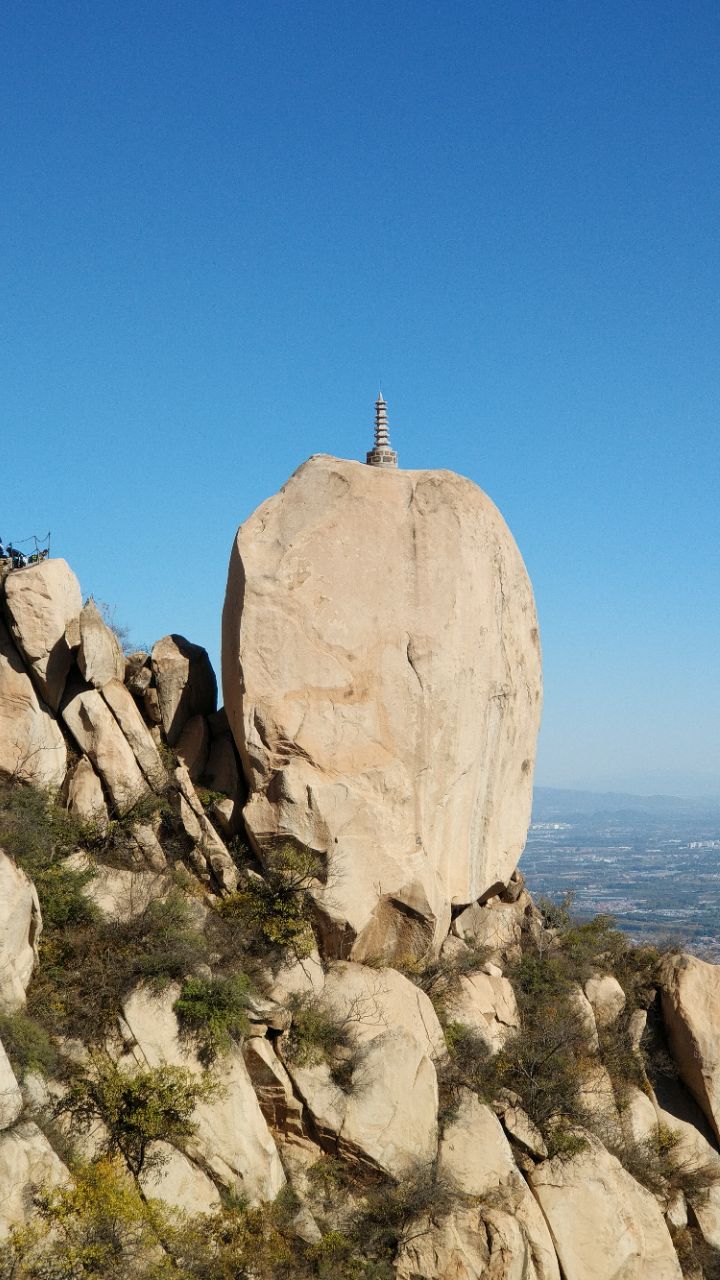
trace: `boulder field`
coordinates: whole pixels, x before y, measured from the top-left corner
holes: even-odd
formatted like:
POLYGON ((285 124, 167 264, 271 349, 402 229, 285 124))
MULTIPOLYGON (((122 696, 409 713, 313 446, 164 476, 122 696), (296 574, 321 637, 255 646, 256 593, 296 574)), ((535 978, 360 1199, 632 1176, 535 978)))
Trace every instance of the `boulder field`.
POLYGON ((577 925, 535 907, 517 865, 526 836, 541 693, 537 627, 531 590, 519 553, 497 510, 477 487, 447 472, 384 472, 321 456, 312 459, 241 527, 232 552, 223 625, 224 709, 206 651, 179 635, 164 636, 149 652, 127 653, 64 561, 46 561, 0 579, 0 1276, 34 1277, 256 1276, 272 1280, 713 1280, 720 1272, 720 968, 695 957, 629 949, 611 929, 577 925), (128 1107, 113 1110, 102 1087, 141 1082, 153 1135, 141 1152, 128 1141, 128 1107), (78 1213, 72 1195, 109 1168, 125 1215, 134 1184, 142 1222, 103 1217, 103 1198, 78 1213), (89 1130, 71 1105, 74 1090, 98 1103, 89 1130), (191 1101, 186 1117, 175 1105, 179 1080, 191 1101), (193 1247, 176 1243, 189 1221, 193 1247), (100 1261, 109 1238, 119 1252, 100 1261))

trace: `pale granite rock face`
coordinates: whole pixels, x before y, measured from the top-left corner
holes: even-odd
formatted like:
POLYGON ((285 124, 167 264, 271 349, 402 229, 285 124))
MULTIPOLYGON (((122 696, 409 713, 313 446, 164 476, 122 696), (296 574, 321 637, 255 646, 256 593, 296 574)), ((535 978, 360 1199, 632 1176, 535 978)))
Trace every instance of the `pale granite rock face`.
POLYGON ((14 1012, 25 1004, 25 994, 37 961, 37 941, 42 927, 40 908, 35 887, 23 871, 0 849, 0 1012, 14 1012))
MULTIPOLYGON (((437 1175, 445 1185, 452 1187, 459 1196, 480 1200, 483 1219, 486 1213, 485 1203, 508 1218, 507 1230, 515 1229, 522 1248, 510 1253, 516 1262, 524 1259, 524 1266, 517 1269, 517 1277, 536 1276, 543 1280, 559 1280, 559 1270, 552 1241, 542 1214, 514 1161, 512 1151, 499 1122, 489 1107, 481 1103, 471 1091, 465 1090, 462 1094, 457 1114, 447 1127, 440 1144, 437 1175)), ((515 1275, 514 1271, 498 1268, 498 1276, 515 1275)))
POLYGON ((84 822, 97 824, 100 829, 106 829, 108 821, 108 813, 100 780, 87 756, 82 756, 76 765, 68 781, 66 798, 68 810, 76 815, 84 822))
POLYGON ((682 1272, 661 1210, 652 1194, 635 1181, 619 1162, 597 1139, 586 1134, 586 1148, 570 1160, 553 1159, 536 1166, 529 1174, 529 1182, 550 1228, 565 1280, 607 1280, 611 1276, 631 1280, 681 1280, 682 1272))
POLYGON ((720 1140, 720 966, 708 963, 688 954, 672 958, 665 966, 662 984, 662 1010, 671 1048, 680 1076, 691 1091, 712 1126, 716 1135, 720 1140))
POLYGON ((215 712, 217 700, 217 683, 206 650, 177 635, 169 635, 158 641, 152 649, 152 668, 156 681, 161 719, 168 742, 172 747, 176 744, 187 721, 197 714, 208 716, 215 712))
POLYGON ((137 762, 146 779, 154 789, 161 790, 167 781, 167 773, 163 765, 157 748, 145 724, 132 696, 120 680, 112 679, 103 685, 102 696, 110 708, 134 754, 137 762))
POLYGON ((437 1151, 438 1089, 435 1062, 445 1051, 444 1036, 429 997, 392 968, 378 971, 352 963, 339 962, 330 967, 319 1003, 345 1025, 357 1057, 347 1091, 337 1085, 326 1062, 301 1067, 286 1057, 285 1065, 323 1143, 360 1163, 399 1178, 418 1165, 431 1165, 437 1151))
POLYGON ((317 896, 329 922, 328 935, 355 958, 416 954, 440 945, 449 925, 451 905, 471 904, 496 882, 507 882, 516 865, 526 838, 541 696, 541 673, 537 624, 531 588, 518 550, 498 510, 475 484, 450 472, 383 471, 321 455, 311 459, 240 528, 231 558, 223 622, 224 701, 251 791, 244 815, 251 838, 260 850, 288 837, 328 858, 328 884, 317 896))
POLYGON ((60 728, 46 707, 40 702, 35 688, 5 625, 0 617, 0 772, 42 787, 56 788, 61 785, 65 776, 67 761, 66 745, 60 728))
POLYGON ((78 651, 77 660, 80 671, 87 682, 100 689, 112 679, 124 680, 126 663, 118 639, 103 619, 94 601, 90 598, 81 611, 79 621, 80 645, 78 651))
POLYGON ((448 1020, 465 1025, 478 1034, 493 1051, 499 1050, 520 1027, 520 1016, 513 988, 508 979, 503 976, 479 972, 460 976, 456 991, 448 995, 445 1002, 448 1020))
POLYGON ((396 1280, 548 1280, 553 1273, 536 1267, 531 1244, 522 1225, 511 1213, 498 1209, 459 1203, 448 1213, 423 1217, 406 1232, 406 1238, 399 1251, 394 1273, 396 1280))
POLYGON ((617 979, 611 975, 600 975, 588 979, 584 985, 584 992, 592 1007, 598 1030, 603 1030, 612 1025, 618 1018, 625 1007, 626 1001, 626 995, 617 979))
POLYGON ((85 752, 104 782, 115 809, 121 815, 130 810, 149 789, 136 761, 135 754, 116 719, 100 692, 92 688, 70 690, 62 711, 63 718, 81 751, 85 752))
POLYGON ((142 1174, 139 1180, 141 1187, 146 1195, 163 1201, 166 1205, 190 1215, 213 1213, 220 1208, 220 1196, 212 1180, 178 1150, 163 1141, 149 1144, 148 1156, 158 1159, 158 1164, 142 1174))
MULTIPOLYGON (((263 1116, 240 1049, 234 1048, 217 1062, 214 1073, 218 1089, 214 1096, 197 1104, 194 1115, 197 1130, 185 1145, 185 1155, 214 1179, 253 1203, 274 1199, 285 1184, 285 1177, 276 1147, 263 1116)), ((139 1065, 160 1066, 164 1063, 180 1066, 197 1074, 201 1073, 201 1064, 192 1049, 180 1040, 173 1005, 179 993, 179 986, 173 986, 159 996, 140 988, 127 997, 123 1012, 129 1038, 133 1043, 132 1054, 139 1065)))
POLYGON ((78 621, 82 606, 81 590, 77 578, 63 559, 50 559, 39 564, 10 574, 5 581, 5 605, 13 637, 25 660, 44 701, 54 710, 58 709, 72 661, 72 646, 79 638, 78 621))
POLYGON ((0 1135, 0 1185, 2 1192, 0 1199, 0 1241, 9 1234, 12 1228, 26 1221, 29 1207, 39 1188, 49 1191, 69 1181, 69 1174, 45 1136, 34 1122, 21 1122, 0 1135))
POLYGON ((15 1123, 23 1110, 23 1096, 2 1043, 0 1041, 0 1130, 6 1129, 15 1123))

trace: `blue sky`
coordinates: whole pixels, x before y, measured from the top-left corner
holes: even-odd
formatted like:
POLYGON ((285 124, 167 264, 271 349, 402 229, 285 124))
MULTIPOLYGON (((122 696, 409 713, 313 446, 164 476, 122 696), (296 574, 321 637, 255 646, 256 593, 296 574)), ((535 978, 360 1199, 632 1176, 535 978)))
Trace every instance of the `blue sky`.
POLYGON ((390 407, 393 440, 405 467, 449 467, 470 476, 496 500, 518 540, 535 586, 544 644, 546 697, 537 779, 546 784, 720 793, 719 555, 720 259, 720 10, 716 3, 564 2, 245 2, 5 0, 0 17, 0 374, 3 390, 0 535, 17 539, 52 528, 54 550, 72 563, 86 592, 108 602, 140 643, 180 630, 218 656, 220 615, 229 548, 237 524, 312 452, 363 456, 379 378, 390 407))

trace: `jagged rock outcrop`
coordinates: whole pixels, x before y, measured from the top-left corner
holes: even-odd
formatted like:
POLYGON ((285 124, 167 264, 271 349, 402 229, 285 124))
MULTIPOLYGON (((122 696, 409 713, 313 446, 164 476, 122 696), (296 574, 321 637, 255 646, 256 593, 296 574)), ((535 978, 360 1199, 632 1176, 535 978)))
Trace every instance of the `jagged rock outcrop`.
POLYGON ((720 966, 709 964, 694 956, 682 955, 670 959, 665 968, 662 990, 663 1016, 679 1073, 708 1119, 716 1135, 720 1139, 720 966))
MULTIPOLYGON (((719 969, 686 956, 616 964, 600 930, 549 928, 514 866, 523 835, 540 683, 531 594, 518 555, 497 513, 475 486, 443 473, 358 474, 355 465, 315 458, 241 530, 230 579, 245 590, 245 607, 229 592, 226 619, 234 646, 234 724, 251 788, 246 813, 259 860, 242 847, 244 784, 225 712, 215 710, 215 682, 204 651, 175 636, 122 662, 116 640, 91 603, 80 611, 64 572, 14 571, 26 650, 0 631, 0 764, 6 847, 35 875, 46 915, 39 984, 31 989, 41 920, 37 891, 19 864, 0 850, 0 1218, 0 1237, 33 1218, 51 1190, 79 1173, 64 1153, 71 1138, 82 1161, 114 1149, 122 1187, 133 1186, 107 1114, 86 1134, 55 1109, 104 1062, 130 1074, 171 1064, 204 1086, 188 1127, 153 1142, 138 1181, 142 1192, 188 1215, 216 1215, 192 1226, 213 1248, 244 1221, 226 1201, 266 1206, 290 1183, 260 1232, 247 1220, 257 1274, 280 1274, 262 1252, 278 1231, 299 1276, 374 1267, 405 1280, 679 1280, 712 1280, 720 1257, 720 1151, 718 1147, 719 969), (321 855, 315 863, 269 858, 286 839, 321 855), (40 826, 26 861, 19 834, 29 811, 40 826), (16 783, 31 780, 62 789, 39 803, 16 783), (660 1000, 671 1050, 686 1086, 672 1076, 662 1038, 660 1000), (37 696, 41 686, 60 699, 56 715, 37 696), (69 956, 67 1000, 56 956, 69 956), (85 830, 58 811, 61 804, 90 826, 85 830), (42 584, 42 601, 32 606, 32 581, 42 584)), ((162 1245, 154 1240, 152 1265, 163 1265, 162 1245)))
POLYGON ((33 1121, 24 1121, 0 1134, 0 1243, 12 1227, 24 1223, 32 1211, 35 1196, 41 1187, 48 1192, 69 1181, 69 1173, 38 1126, 33 1121))
POLYGON ((23 1109, 23 1099, 22 1094, 3 1046, 0 1041, 0 1130, 6 1129, 16 1122, 23 1109))
POLYGON ((132 808, 148 790, 148 785, 139 767, 132 747, 101 693, 95 688, 71 689, 62 709, 63 718, 78 747, 87 755, 103 781, 115 810, 122 815, 132 808))
POLYGON ((591 1005, 598 1030, 602 1030, 612 1025, 618 1019, 626 1005, 626 995, 616 978, 608 974, 589 978, 584 985, 584 993, 591 1005))
POLYGON ((446 997, 445 1007, 448 1020, 459 1022, 475 1031, 491 1049, 498 1050, 508 1037, 520 1027, 520 1018, 515 995, 511 984, 496 966, 488 964, 483 971, 461 976, 458 981, 456 991, 446 997))
POLYGON ((12 1012, 22 1007, 25 1001, 25 994, 37 961, 37 943, 42 925, 40 908, 35 887, 24 872, 0 849, 0 1011, 12 1012))
POLYGON ((120 644, 116 636, 104 621, 94 601, 90 598, 82 609, 79 618, 79 630, 80 642, 77 655, 77 661, 81 674, 88 683, 101 690, 112 679, 123 681, 125 674, 125 661, 120 644))
POLYGON ((107 827, 108 813, 100 779, 87 756, 82 756, 73 769, 66 782, 66 799, 68 811, 77 815, 84 823, 96 823, 102 830, 107 827))
POLYGON ((141 771, 148 783, 156 790, 161 790, 167 782, 167 772, 163 765, 156 745, 147 728, 132 696, 119 679, 111 679, 103 685, 102 692, 103 698, 111 710, 125 738, 130 746, 141 771))
POLYGON ((669 1231, 659 1207, 651 1193, 636 1182, 613 1155, 595 1138, 588 1134, 583 1136, 587 1146, 570 1160, 553 1159, 537 1166, 529 1173, 529 1181, 549 1226, 565 1280, 607 1280, 621 1276, 626 1280, 682 1280, 682 1273, 669 1231))
POLYGON ((45 702, 56 712, 59 708, 67 676, 73 661, 73 649, 79 642, 79 617, 82 606, 82 597, 78 580, 63 559, 50 559, 19 572, 11 573, 5 580, 4 602, 6 615, 15 641, 45 702))
POLYGON ((150 1170, 141 1175, 139 1182, 146 1195, 159 1199, 166 1205, 190 1215, 211 1213, 218 1209, 221 1203, 221 1197, 212 1179, 182 1153, 168 1144, 159 1142, 150 1144, 148 1151, 150 1170))
MULTIPOLYGON (((186 1143, 185 1155, 225 1187, 252 1202, 274 1199, 285 1184, 285 1177, 276 1147, 263 1116, 240 1049, 235 1049, 223 1059, 216 1072, 217 1090, 214 1097, 198 1102, 195 1113, 196 1132, 186 1143)), ((159 997, 139 988, 125 1003, 123 1010, 131 1056, 141 1064, 155 1067, 165 1063, 183 1067, 198 1075, 203 1069, 191 1047, 181 1044, 173 1005, 179 993, 179 987, 172 987, 159 997)))
POLYGON ((206 650, 177 635, 169 635, 157 642, 152 651, 152 667, 155 678, 163 727, 169 744, 175 746, 187 721, 196 715, 208 716, 215 712, 217 703, 217 683, 206 650))
POLYGON ((0 617, 0 773, 43 787, 59 787, 64 780, 67 764, 67 751, 62 732, 50 712, 39 700, 35 688, 4 623, 0 617))
POLYGON ((337 962, 328 971, 321 999, 323 1007, 331 1012, 347 1030, 353 1051, 351 1079, 342 1089, 327 1062, 301 1066, 286 1056, 285 1065, 324 1145, 368 1166, 400 1178, 417 1163, 430 1163, 436 1155, 438 1094, 435 1060, 445 1052, 444 1037, 430 999, 400 974, 390 969, 376 971, 357 964, 337 962))
POLYGON ((512 1151, 499 1122, 489 1107, 481 1103, 473 1093, 464 1090, 457 1114, 447 1127, 440 1145, 438 1164, 439 1179, 462 1196, 488 1200, 494 1211, 515 1223, 519 1248, 515 1260, 524 1259, 525 1271, 521 1270, 517 1274, 535 1275, 540 1280, 559 1280, 559 1270, 551 1237, 542 1214, 515 1162, 512 1151))
POLYGON ((328 860, 328 888, 317 893, 340 950, 353 956, 417 954, 440 945, 449 927, 451 905, 470 904, 512 874, 525 843, 541 697, 540 653, 532 592, 519 552, 497 509, 475 484, 449 472, 379 471, 353 462, 314 456, 240 528, 232 553, 223 620, 223 681, 226 707, 250 788, 244 823, 258 849, 288 839, 309 847, 328 860))

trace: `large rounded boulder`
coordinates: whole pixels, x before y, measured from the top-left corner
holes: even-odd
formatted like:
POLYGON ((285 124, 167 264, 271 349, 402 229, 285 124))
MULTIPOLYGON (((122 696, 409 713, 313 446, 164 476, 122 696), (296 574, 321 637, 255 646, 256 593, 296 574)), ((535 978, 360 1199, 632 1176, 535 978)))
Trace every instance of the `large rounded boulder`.
POLYGON ((496 507, 474 483, 447 471, 380 470, 322 455, 311 458, 241 526, 232 551, 223 619, 223 683, 226 709, 247 777, 249 796, 244 813, 247 831, 261 857, 283 841, 314 849, 326 871, 316 894, 327 950, 355 957, 416 955, 438 946, 447 931, 452 907, 467 905, 510 878, 522 851, 529 821, 535 748, 541 705, 541 661, 532 590, 518 548, 496 507))

